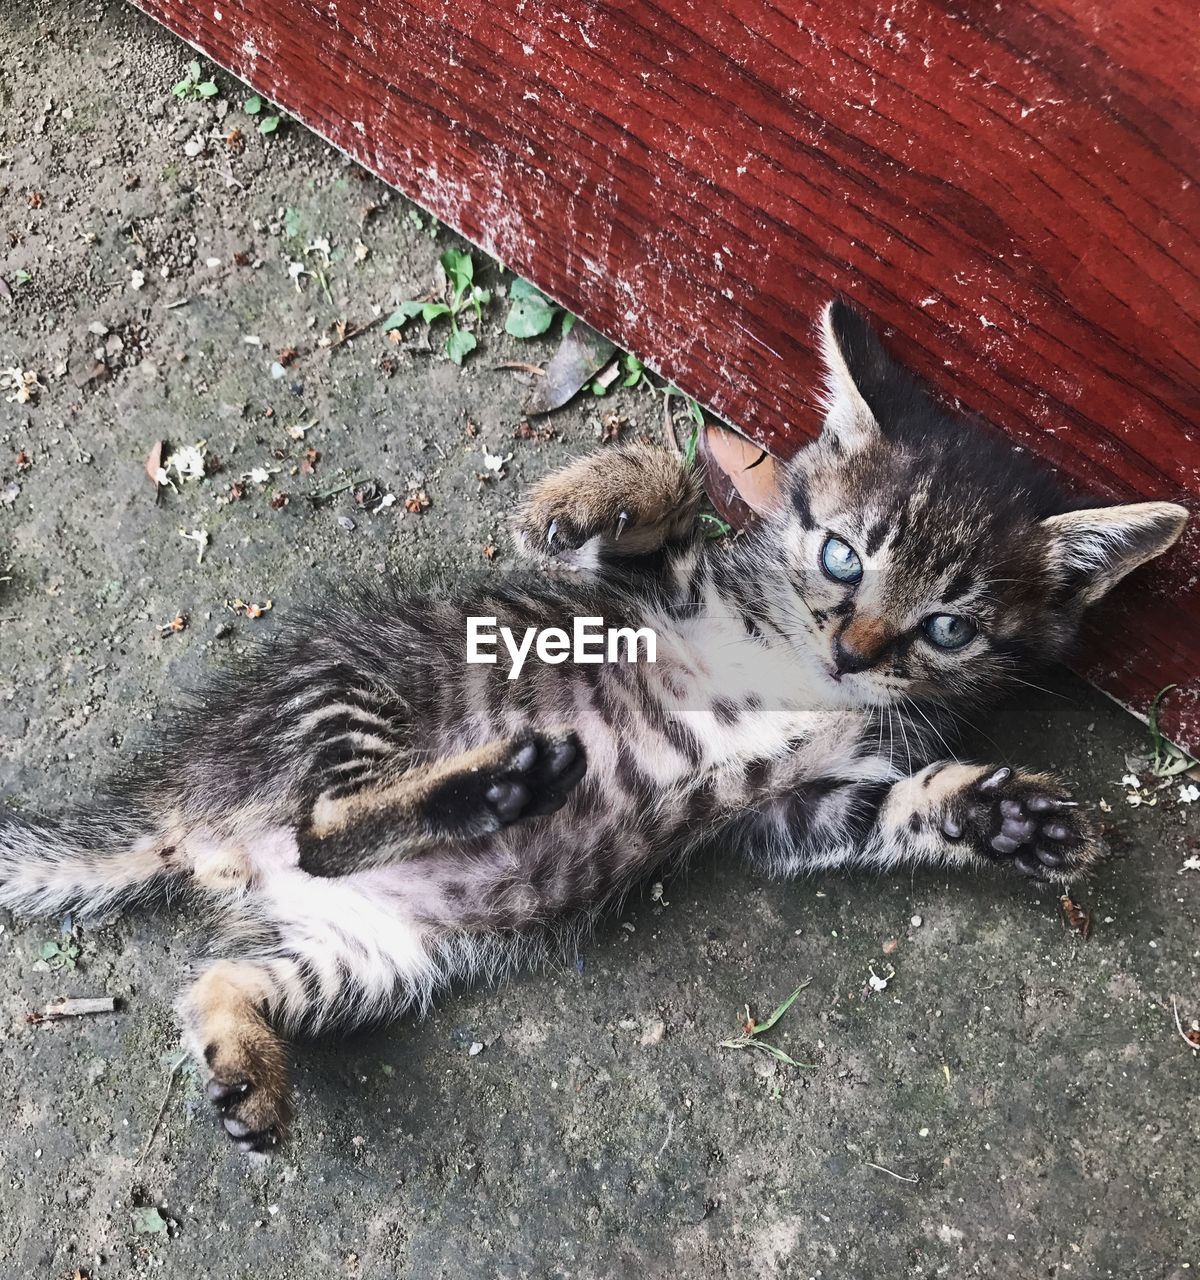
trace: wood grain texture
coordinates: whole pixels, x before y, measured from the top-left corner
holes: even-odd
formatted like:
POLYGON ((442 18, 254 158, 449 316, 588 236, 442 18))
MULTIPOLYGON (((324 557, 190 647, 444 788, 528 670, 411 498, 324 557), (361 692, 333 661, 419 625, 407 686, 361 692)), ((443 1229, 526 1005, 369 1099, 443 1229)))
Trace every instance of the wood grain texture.
MULTIPOLYGON (((138 0, 140 6, 310 126, 774 451, 789 453, 817 426, 812 316, 835 290, 855 300, 881 324, 894 351, 952 403, 986 417, 1061 468, 1079 490, 1103 497, 1166 497, 1200 511, 1200 444, 1197 439, 1200 277, 1197 194, 1197 18, 1188 0, 903 0, 888 7, 857 0, 455 0, 138 0)), ((1200 748, 1200 520, 1172 556, 1139 574, 1093 624, 1084 670, 1105 689, 1141 712, 1159 687, 1177 682, 1164 719, 1176 739, 1200 748)))

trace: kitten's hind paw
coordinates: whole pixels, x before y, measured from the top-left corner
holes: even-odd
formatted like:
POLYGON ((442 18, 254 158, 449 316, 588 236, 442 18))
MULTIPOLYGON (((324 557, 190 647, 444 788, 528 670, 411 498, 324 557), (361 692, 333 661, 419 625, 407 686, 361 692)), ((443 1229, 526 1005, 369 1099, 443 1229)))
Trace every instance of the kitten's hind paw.
POLYGON ((276 1097, 270 1089, 240 1074, 232 1077, 214 1075, 208 1082, 206 1094, 221 1120, 224 1130, 239 1151, 249 1153, 270 1154, 281 1142, 289 1117, 289 1105, 286 1093, 276 1097))
POLYGON ((1009 868, 1028 879, 1068 881, 1086 870, 1101 854, 1100 842, 1092 824, 1057 778, 1049 775, 1023 774, 1003 766, 990 771, 961 793, 942 819, 942 832, 949 840, 970 842, 976 855, 1009 868))
POLYGON ((586 759, 582 745, 574 732, 555 734, 527 734, 514 739, 502 748, 495 762, 464 770, 444 779, 432 788, 424 806, 429 824, 465 834, 486 834, 526 819, 553 813, 563 806, 586 770, 586 759))

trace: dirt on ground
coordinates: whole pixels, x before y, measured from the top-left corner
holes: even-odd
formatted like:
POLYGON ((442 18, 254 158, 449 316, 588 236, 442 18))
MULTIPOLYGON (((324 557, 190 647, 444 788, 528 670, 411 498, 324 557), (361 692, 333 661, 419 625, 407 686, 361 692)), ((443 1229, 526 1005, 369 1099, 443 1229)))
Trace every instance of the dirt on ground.
MULTIPOLYGON (((1198 811, 1171 785, 1130 786, 1151 744, 1144 726, 1066 675, 988 725, 987 755, 1061 770, 1107 825, 1114 855, 1079 896, 1093 923, 1087 941, 1063 919, 1056 892, 983 876, 843 874, 770 884, 716 850, 685 875, 643 888, 560 968, 443 999, 428 1016, 298 1055, 299 1125, 281 1157, 253 1166, 229 1150, 179 1053, 171 1000, 204 940, 185 904, 96 925, 0 916, 0 1274, 7 1277, 435 1277, 1100 1277, 1185 1280, 1199 1265, 1197 1056, 1180 1034, 1200 1012, 1198 811), (807 983, 773 1034, 798 1067, 759 1051, 722 1048, 749 1011, 761 1018, 799 984, 807 983), (62 996, 115 996, 118 1012, 36 1024, 28 1015, 62 996)), ((146 736, 179 689, 279 627, 317 581, 425 570, 503 572, 514 564, 505 519, 534 478, 613 432, 659 438, 663 401, 645 386, 589 395, 533 430, 521 410, 533 375, 496 366, 546 361, 554 336, 522 343, 503 333, 509 275, 476 253, 477 280, 496 295, 475 327, 480 345, 460 369, 445 356, 446 320, 386 335, 379 317, 436 286, 439 253, 461 242, 291 121, 262 133, 271 106, 245 113, 248 90, 205 65, 188 81, 192 51, 121 3, 0 3, 0 632, 0 791, 23 811, 79 799, 146 736), (145 462, 159 440, 204 471, 155 490, 145 462)))

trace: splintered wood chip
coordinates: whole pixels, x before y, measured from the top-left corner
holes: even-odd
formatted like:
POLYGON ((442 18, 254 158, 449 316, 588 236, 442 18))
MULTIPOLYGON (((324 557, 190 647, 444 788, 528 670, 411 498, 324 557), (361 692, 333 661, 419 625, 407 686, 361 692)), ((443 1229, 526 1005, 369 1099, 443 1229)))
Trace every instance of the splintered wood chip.
POLYGON ((763 449, 739 434, 723 427, 709 424, 700 434, 697 444, 697 459, 705 489, 719 515, 736 528, 743 528, 773 508, 778 499, 782 481, 780 463, 763 449))
POLYGON ((616 346, 581 321, 576 320, 546 367, 526 405, 525 412, 532 414, 548 413, 563 406, 600 372, 616 352, 616 346))
POLYGON ((46 1006, 41 1012, 28 1015, 28 1021, 36 1023, 74 1017, 117 1012, 115 998, 110 996, 97 997, 63 998, 46 1006))

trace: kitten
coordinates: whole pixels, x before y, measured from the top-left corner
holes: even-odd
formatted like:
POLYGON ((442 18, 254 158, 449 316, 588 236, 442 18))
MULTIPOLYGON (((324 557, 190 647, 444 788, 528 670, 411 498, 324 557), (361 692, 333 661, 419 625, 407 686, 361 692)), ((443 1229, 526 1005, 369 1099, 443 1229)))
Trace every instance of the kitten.
POLYGON ((492 975, 535 952, 555 921, 585 920, 666 859, 685 855, 714 834, 781 876, 844 864, 981 866, 1066 882, 1098 857, 1096 833, 1054 776, 955 760, 947 739, 956 714, 989 701, 1068 648, 1085 607, 1178 538, 1187 512, 1163 501, 1087 509, 1067 500, 1026 456, 998 437, 942 416, 848 307, 834 303, 822 317, 829 406, 822 436, 787 465, 782 499, 747 534, 721 546, 696 537, 697 482, 681 461, 648 445, 606 449, 544 480, 516 515, 516 534, 538 571, 461 596, 407 596, 395 588, 364 588, 317 611, 240 674, 215 677, 200 707, 182 716, 157 753, 88 810, 56 820, 0 822, 0 905, 26 911, 103 911, 188 881, 208 895, 217 937, 213 957, 178 1002, 184 1031, 227 1132, 241 1150, 269 1150, 287 1127, 290 1109, 284 1036, 321 1032, 423 1005, 448 978, 492 975), (487 615, 518 633, 590 616, 655 632, 655 664, 528 664, 519 677, 464 661, 467 616, 487 615))

